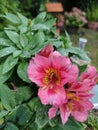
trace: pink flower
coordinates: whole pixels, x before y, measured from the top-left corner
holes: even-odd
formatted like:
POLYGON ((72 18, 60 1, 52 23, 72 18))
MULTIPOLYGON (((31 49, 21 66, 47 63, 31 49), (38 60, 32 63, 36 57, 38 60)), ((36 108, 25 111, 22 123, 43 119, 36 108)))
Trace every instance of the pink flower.
POLYGON ((37 84, 40 88, 38 92, 38 96, 40 97, 42 103, 46 105, 47 104, 51 104, 57 106, 65 102, 66 92, 65 94, 64 85, 68 82, 73 82, 78 76, 78 68, 76 66, 72 65, 70 59, 59 55, 55 52, 52 52, 49 57, 45 57, 37 54, 33 59, 32 58, 28 67, 28 76, 31 81, 37 84))
POLYGON ((68 89, 66 89, 66 93, 68 101, 66 105, 65 103, 65 106, 63 105, 64 108, 63 109, 60 108, 61 113, 61 118, 64 125, 64 122, 65 124, 67 119, 65 118, 67 117, 63 118, 62 117, 63 117, 62 114, 63 113, 65 112, 65 114, 69 115, 69 113, 78 121, 82 122, 86 121, 86 120, 88 116, 88 111, 92 109, 93 108, 93 104, 88 100, 94 95, 90 93, 89 84, 86 82, 81 82, 75 81, 75 82, 69 85, 68 89), (65 110, 62 110, 64 109, 65 107, 65 110))
POLYGON ((90 66, 87 70, 87 71, 82 73, 79 78, 79 71, 77 66, 71 63, 70 59, 68 57, 60 56, 62 55, 58 52, 56 51, 52 51, 54 50, 50 43, 44 49, 35 55, 30 61, 27 72, 30 80, 35 83, 39 86, 38 93, 38 95, 42 103, 42 104, 46 105, 49 104, 53 106, 48 110, 49 119, 51 119, 55 117, 58 110, 60 111, 60 116, 63 124, 65 124, 68 120, 69 116, 71 115, 78 121, 83 122, 87 119, 88 113, 88 111, 92 109, 93 108, 93 104, 89 101, 92 96, 94 95, 89 92, 92 90, 96 83, 98 79, 98 74, 96 69, 95 68, 95 67, 90 66))
POLYGON ((83 122, 87 119, 88 115, 88 111, 92 109, 93 108, 93 104, 89 101, 90 99, 91 97, 92 99, 93 93, 92 95, 90 91, 92 90, 96 83, 96 79, 98 78, 98 74, 96 68, 91 66, 87 69, 87 71, 82 73, 80 76, 80 81, 75 81, 72 83, 66 84, 65 87, 66 94, 67 100, 67 102, 60 107, 59 106, 60 111, 60 115, 62 120, 62 123, 65 124, 68 119, 68 118, 70 114, 78 121, 83 122))
POLYGON ((58 109, 60 110, 60 114, 63 125, 64 124, 68 121, 69 116, 71 115, 78 121, 83 122, 87 119, 88 115, 88 111, 92 109, 93 108, 93 104, 88 100, 94 95, 92 94, 90 94, 89 88, 89 84, 86 82, 81 82, 75 81, 75 82, 68 84, 65 85, 66 97, 65 103, 58 107, 52 106, 54 107, 50 108, 48 114, 50 119, 56 116, 56 111, 57 113, 58 109))
POLYGON ((45 46, 45 48, 44 48, 38 53, 37 54, 45 57, 49 57, 49 56, 53 51, 54 49, 52 45, 51 44, 47 44, 49 45, 45 46))

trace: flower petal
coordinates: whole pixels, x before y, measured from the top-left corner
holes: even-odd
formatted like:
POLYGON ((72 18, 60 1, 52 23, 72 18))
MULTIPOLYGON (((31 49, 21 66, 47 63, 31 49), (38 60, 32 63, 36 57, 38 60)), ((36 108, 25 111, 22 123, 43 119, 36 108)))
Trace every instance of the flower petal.
POLYGON ((58 107, 62 105, 62 104, 66 102, 66 95, 65 91, 63 87, 59 88, 57 88, 54 90, 55 89, 50 90, 48 86, 46 89, 41 89, 41 87, 38 91, 38 95, 42 103, 42 104, 47 105, 45 104, 50 104, 56 107, 58 107))
POLYGON ((37 54, 45 57, 49 57, 49 56, 53 51, 54 49, 52 45, 51 44, 47 44, 49 45, 45 46, 45 48, 44 48, 38 53, 37 54))
POLYGON ((53 107, 49 109, 48 113, 49 119, 51 119, 55 117, 56 116, 57 108, 53 107))
POLYGON ((69 111, 67 111, 67 107, 65 103, 64 106, 63 104, 60 108, 60 114, 63 125, 68 121, 68 117, 69 117, 71 112, 69 111))
POLYGON ((80 77, 81 81, 85 80, 86 79, 93 79, 96 75, 97 71, 95 67, 93 66, 89 66, 89 67, 86 72, 83 72, 80 77))
POLYGON ((83 112, 77 111, 73 111, 72 116, 78 121, 83 122, 87 120, 88 115, 87 111, 81 111, 83 112))
POLYGON ((43 83, 41 79, 43 78, 43 74, 42 76, 43 73, 42 72, 41 76, 39 71, 37 71, 36 66, 35 62, 34 64, 34 59, 31 59, 27 70, 28 76, 30 80, 40 86, 43 86, 43 83))
POLYGON ((40 88, 39 87, 38 94, 38 95, 42 103, 42 104, 47 105, 45 104, 50 104, 48 96, 48 88, 44 89, 44 90, 40 88))

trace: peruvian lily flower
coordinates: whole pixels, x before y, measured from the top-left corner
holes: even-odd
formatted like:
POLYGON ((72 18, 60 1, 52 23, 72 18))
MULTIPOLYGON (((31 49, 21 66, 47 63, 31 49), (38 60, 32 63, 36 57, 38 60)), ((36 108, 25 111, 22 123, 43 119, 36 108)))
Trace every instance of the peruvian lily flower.
POLYGON ((30 80, 35 83, 39 86, 38 93, 38 95, 42 103, 42 104, 46 105, 49 104, 53 106, 48 110, 49 119, 50 119, 55 117, 58 110, 60 111, 60 114, 62 122, 64 125, 68 120, 69 116, 71 115, 78 121, 83 122, 87 119, 88 113, 88 111, 92 109, 93 108, 93 104, 88 100, 94 95, 90 93, 90 92, 96 83, 96 82, 98 78, 98 74, 95 68, 91 66, 91 67, 88 68, 86 72, 83 72, 78 78, 79 70, 78 72, 78 67, 75 65, 73 65, 68 57, 61 56, 59 52, 55 51, 53 51, 53 48, 50 43, 44 49, 35 55, 30 61, 27 72, 30 80))
POLYGON ((37 84, 40 88, 38 92, 38 96, 40 97, 42 104, 50 104, 55 106, 59 106, 63 103, 65 102, 66 98, 66 94, 64 88, 64 84, 66 84, 68 82, 73 82, 78 76, 78 70, 77 66, 71 64, 71 63, 70 59, 62 56, 58 53, 56 52, 52 52, 49 57, 45 57, 38 54, 33 58, 32 58, 28 67, 28 76, 31 81, 37 84))
POLYGON ((70 84, 66 84, 65 86, 66 96, 67 101, 59 107, 58 108, 54 106, 51 108, 49 110, 48 114, 50 119, 56 116, 56 113, 58 109, 60 110, 60 114, 63 125, 64 124, 68 121, 69 116, 71 115, 78 121, 82 122, 86 121, 86 120, 88 116, 88 111, 92 109, 93 108, 93 104, 88 100, 94 95, 92 94, 90 94, 89 87, 89 86, 88 82, 82 82, 76 81, 70 84))

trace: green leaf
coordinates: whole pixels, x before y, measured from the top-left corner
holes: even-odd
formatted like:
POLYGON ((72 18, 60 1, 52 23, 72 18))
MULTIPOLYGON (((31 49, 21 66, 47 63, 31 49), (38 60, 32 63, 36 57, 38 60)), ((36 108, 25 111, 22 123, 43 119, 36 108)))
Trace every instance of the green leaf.
POLYGON ((46 12, 43 12, 39 14, 38 15, 34 20, 34 24, 37 24, 43 22, 43 20, 44 20, 46 16, 46 12))
POLYGON ((8 37, 11 41, 15 43, 19 43, 19 34, 13 31, 9 31, 5 30, 5 32, 8 37))
POLYGON ((20 34, 20 43, 23 48, 28 45, 28 41, 27 37, 23 34, 20 34))
POLYGON ((15 109, 11 111, 7 117, 6 119, 7 123, 8 121, 17 123, 17 125, 22 126, 24 128, 27 126, 32 117, 34 113, 30 111, 28 107, 25 105, 19 105, 18 107, 14 108, 15 109))
POLYGON ((55 118, 54 118, 50 120, 49 119, 49 124, 51 127, 55 127, 58 123, 58 120, 56 116, 55 118))
POLYGON ((29 46, 28 50, 30 50, 31 55, 35 54, 36 53, 42 49, 42 47, 46 46, 45 45, 44 40, 45 42, 45 36, 43 32, 39 31, 38 33, 34 35, 29 43, 28 48, 29 46))
POLYGON ((34 31, 39 30, 49 30, 49 29, 46 25, 42 24, 38 23, 40 24, 37 24, 32 26, 32 30, 36 30, 34 31))
POLYGON ((68 52, 63 48, 58 48, 57 51, 58 51, 62 54, 60 55, 67 56, 68 56, 68 52))
POLYGON ((55 17, 54 19, 49 20, 44 23, 45 27, 46 25, 49 31, 51 27, 52 29, 52 27, 56 21, 55 17))
POLYGON ((8 47, 6 47, 0 50, 0 58, 8 55, 12 53, 16 50, 16 48, 12 46, 8 47))
POLYGON ((66 48, 70 47, 72 43, 71 42, 69 35, 66 33, 66 37, 62 36, 59 36, 59 40, 63 42, 62 47, 66 49, 66 48))
POLYGON ((30 99, 33 94, 33 92, 30 87, 23 86, 18 88, 17 87, 17 91, 15 91, 15 96, 16 102, 17 104, 21 104, 23 102, 29 101, 27 100, 30 99))
POLYGON ((19 29, 21 33, 26 33, 28 29, 29 28, 25 25, 23 24, 19 26, 18 25, 18 29, 19 29))
POLYGON ((16 50, 13 52, 13 56, 14 58, 20 55, 22 52, 21 50, 16 50))
POLYGON ((18 58, 14 58, 11 54, 5 61, 3 65, 3 72, 2 73, 4 74, 11 70, 17 63, 18 62, 18 58))
POLYGON ((9 87, 3 84, 0 84, 0 95, 2 103, 5 109, 7 109, 9 112, 14 106, 15 108, 15 104, 16 105, 14 92, 10 89, 8 88, 9 87))
MULTIPOLYGON (((44 130, 48 129, 46 130, 85 130, 86 127, 87 126, 81 123, 78 123, 78 122, 72 119, 69 119, 67 123, 64 125, 61 123, 60 119, 58 119, 58 124, 54 127, 50 128, 52 127, 47 126, 44 128, 42 129, 44 130)), ((60 117, 59 116, 59 118, 60 118, 60 117)))
POLYGON ((6 15, 4 17, 10 21, 15 24, 20 24, 20 19, 15 15, 11 13, 6 13, 6 15))
POLYGON ((50 19, 52 20, 48 20, 48 21, 43 23, 39 23, 35 25, 32 26, 32 30, 50 30, 50 27, 51 29, 53 25, 56 21, 56 19, 50 19))
POLYGON ((18 120, 17 123, 21 126, 26 126, 30 119, 31 119, 32 115, 32 113, 26 105, 22 105, 17 109, 16 114, 16 116, 18 120))
POLYGON ((67 43, 70 43, 71 41, 69 34, 66 32, 65 32, 67 40, 67 43))
POLYGON ((26 50, 26 49, 25 47, 20 56, 20 57, 25 58, 31 58, 30 50, 26 50))
POLYGON ((64 43, 62 41, 54 40, 55 41, 51 41, 49 42, 53 44, 52 45, 56 47, 57 48, 58 48, 64 43))
MULTIPOLYGON (((86 126, 85 124, 79 122, 72 118, 69 118, 68 122, 64 125, 64 128, 68 130, 72 130, 70 129, 77 130, 85 130, 86 126)), ((61 126, 61 125, 60 124, 60 126, 61 126)))
POLYGON ((3 28, 6 30, 18 31, 17 30, 17 28, 16 27, 12 25, 8 25, 8 26, 3 28))
POLYGON ((33 121, 29 126, 28 130, 38 130, 36 123, 33 121))
POLYGON ((18 67, 17 72, 19 77, 24 81, 30 83, 30 79, 29 81, 27 73, 28 63, 26 62, 21 62, 18 67))
POLYGON ((29 108, 33 111, 37 111, 38 107, 40 108, 41 103, 40 102, 39 98, 37 97, 35 97, 31 99, 28 103, 29 108))
POLYGON ((17 116, 16 118, 17 110, 20 106, 17 106, 11 110, 6 117, 6 122, 17 122, 17 116))
POLYGON ((76 47, 67 47, 69 48, 64 49, 66 48, 59 48, 58 50, 62 55, 66 55, 66 56, 70 54, 73 55, 75 55, 79 58, 85 61, 91 62, 90 61, 90 59, 87 55, 85 51, 80 49, 76 47))
POLYGON ((17 126, 10 122, 7 122, 6 126, 5 126, 4 130, 19 130, 17 126))
POLYGON ((28 19, 26 17, 19 13, 17 13, 17 14, 20 19, 23 25, 24 24, 26 27, 28 24, 28 19))
MULTIPOLYGON (((43 32, 39 31, 33 38, 31 42, 32 42, 33 45, 36 45, 34 47, 38 46, 44 42, 45 40, 45 36, 43 32)), ((32 48, 33 48, 33 47, 32 46, 32 48)))
POLYGON ((37 124, 39 128, 43 128, 49 121, 48 113, 49 107, 50 106, 45 106, 41 104, 39 104, 39 107, 37 109, 36 116, 36 120, 35 121, 37 124))
POLYGON ((83 60, 90 61, 90 59, 87 55, 85 51, 80 49, 76 47, 71 47, 65 50, 67 51, 67 52, 78 55, 79 58, 83 60))
POLYGON ((0 119, 1 119, 8 114, 8 111, 2 110, 4 111, 0 111, 0 119))
POLYGON ((0 38, 0 46, 5 46, 3 47, 10 46, 10 41, 6 39, 2 38, 0 38))
POLYGON ((2 74, 3 67, 3 63, 1 64, 0 65, 0 83, 3 83, 8 80, 9 76, 10 77, 12 73, 12 71, 7 72, 6 74, 2 74))

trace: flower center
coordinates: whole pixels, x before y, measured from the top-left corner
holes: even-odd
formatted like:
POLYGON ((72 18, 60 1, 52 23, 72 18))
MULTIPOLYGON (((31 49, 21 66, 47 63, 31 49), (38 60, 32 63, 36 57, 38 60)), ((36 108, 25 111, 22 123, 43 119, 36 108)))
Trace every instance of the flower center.
POLYGON ((75 110, 73 111, 79 110, 75 107, 74 106, 74 101, 77 101, 78 103, 79 99, 78 95, 75 95, 77 94, 73 91, 69 91, 71 92, 67 92, 66 95, 68 99, 68 111, 75 110))
POLYGON ((46 71, 45 75, 43 79, 44 84, 46 85, 50 85, 51 89, 53 86, 54 85, 59 85, 60 84, 60 80, 61 80, 60 76, 57 70, 53 68, 48 68, 46 71))

